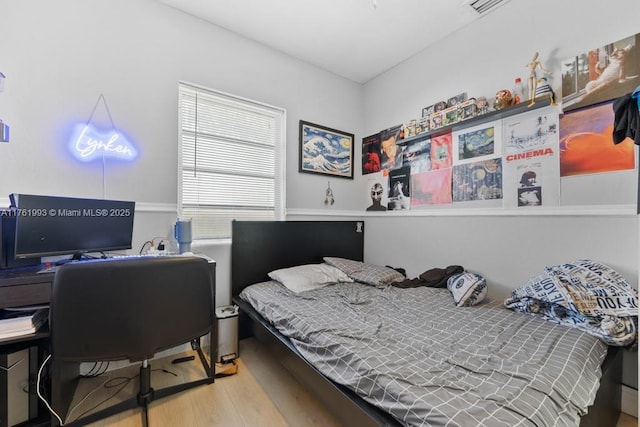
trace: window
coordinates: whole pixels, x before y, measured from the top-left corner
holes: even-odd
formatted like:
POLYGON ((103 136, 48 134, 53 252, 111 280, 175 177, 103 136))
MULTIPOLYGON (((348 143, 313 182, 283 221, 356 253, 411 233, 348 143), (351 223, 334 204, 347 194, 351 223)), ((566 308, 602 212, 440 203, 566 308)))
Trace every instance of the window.
POLYGON ((284 156, 285 110, 185 83, 179 83, 179 175, 178 192, 179 214, 182 219, 192 219, 192 239, 229 238, 231 234, 231 220, 275 220, 283 218, 284 206, 284 156))

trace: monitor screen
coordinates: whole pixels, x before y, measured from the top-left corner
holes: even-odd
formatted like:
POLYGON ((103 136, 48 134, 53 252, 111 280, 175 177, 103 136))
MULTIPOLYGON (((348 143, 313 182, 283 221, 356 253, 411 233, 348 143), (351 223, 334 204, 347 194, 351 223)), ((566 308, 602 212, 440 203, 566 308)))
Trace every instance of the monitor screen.
POLYGON ((12 211, 16 218, 15 258, 23 258, 71 254, 76 258, 85 253, 127 249, 131 249, 135 202, 95 199, 74 198, 20 194, 11 194, 10 198, 12 211))

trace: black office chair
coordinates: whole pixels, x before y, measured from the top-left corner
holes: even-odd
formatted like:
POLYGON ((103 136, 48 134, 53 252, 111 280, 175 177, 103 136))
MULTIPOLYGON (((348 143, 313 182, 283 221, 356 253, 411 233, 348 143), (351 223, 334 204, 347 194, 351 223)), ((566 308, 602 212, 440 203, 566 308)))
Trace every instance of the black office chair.
POLYGON ((50 306, 52 407, 59 414, 67 414, 79 377, 79 362, 124 360, 141 361, 139 393, 135 397, 74 421, 73 425, 83 425, 137 406, 143 407, 143 423, 148 424, 148 404, 153 400, 199 385, 214 382, 214 345, 210 345, 209 362, 200 348, 200 338, 211 332, 211 344, 215 343, 215 323, 213 275, 209 262, 199 257, 168 256, 164 257, 140 257, 108 259, 65 264, 55 273, 50 306), (151 388, 149 360, 158 352, 189 342, 197 352, 205 370, 203 379, 158 390, 151 388))

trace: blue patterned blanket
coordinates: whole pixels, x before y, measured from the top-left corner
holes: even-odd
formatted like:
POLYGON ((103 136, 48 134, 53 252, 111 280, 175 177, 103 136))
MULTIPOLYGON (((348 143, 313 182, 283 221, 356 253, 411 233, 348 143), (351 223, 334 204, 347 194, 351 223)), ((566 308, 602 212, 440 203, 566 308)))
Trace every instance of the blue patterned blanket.
POLYGON ((575 262, 546 267, 543 273, 528 280, 525 285, 513 291, 510 297, 505 300, 504 305, 510 309, 538 316, 557 323, 577 328, 598 337, 608 345, 621 346, 632 346, 637 344, 638 306, 638 293, 617 271, 602 263, 591 260, 579 260, 575 262))

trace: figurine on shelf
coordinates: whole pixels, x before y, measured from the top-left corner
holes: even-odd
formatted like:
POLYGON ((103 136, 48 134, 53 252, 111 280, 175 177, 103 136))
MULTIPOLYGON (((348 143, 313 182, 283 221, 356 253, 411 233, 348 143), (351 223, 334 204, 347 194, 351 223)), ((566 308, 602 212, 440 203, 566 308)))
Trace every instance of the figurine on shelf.
POLYGON ((512 95, 510 91, 506 89, 502 89, 497 92, 495 98, 493 106, 494 110, 501 110, 508 107, 512 105, 513 101, 512 95))
POLYGON ((555 95, 551 87, 548 82, 546 77, 542 77, 538 79, 537 84, 536 90, 534 96, 531 100, 530 106, 534 104, 536 99, 539 99, 549 97, 550 101, 550 105, 553 106, 557 105, 555 101, 555 95))
POLYGON ((489 104, 487 100, 484 96, 478 97, 475 102, 476 108, 476 114, 479 115, 485 114, 489 112, 489 104))
POLYGON ((535 52, 532 61, 525 65, 530 69, 529 82, 529 97, 530 101, 529 106, 533 106, 535 103, 535 99, 537 91, 537 87, 539 80, 537 77, 536 70, 538 68, 542 71, 547 74, 551 74, 550 70, 546 70, 538 60, 538 52, 535 52))

